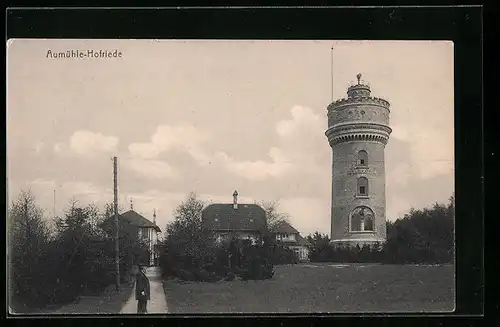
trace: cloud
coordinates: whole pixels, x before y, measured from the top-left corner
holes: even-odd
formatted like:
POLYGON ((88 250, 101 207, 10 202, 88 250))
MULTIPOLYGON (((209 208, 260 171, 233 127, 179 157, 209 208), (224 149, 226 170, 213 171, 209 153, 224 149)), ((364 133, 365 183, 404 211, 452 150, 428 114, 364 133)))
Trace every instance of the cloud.
POLYGON ((158 126, 155 132, 151 137, 151 141, 146 143, 133 143, 129 145, 129 151, 132 156, 143 159, 151 159, 156 158, 162 153, 171 150, 183 150, 187 152, 200 164, 207 164, 209 159, 201 148, 203 144, 209 137, 194 126, 187 124, 182 124, 176 126, 162 125, 158 126))
POLYGON ((392 173, 406 181, 410 179, 423 179, 427 180, 439 175, 452 173, 454 170, 454 141, 453 130, 438 130, 426 129, 424 132, 419 126, 418 130, 403 127, 399 125, 395 125, 391 134, 391 139, 405 142, 409 148, 409 157, 405 162, 401 162, 395 168, 392 173))
POLYGON ((323 134, 324 130, 321 117, 309 108, 297 105, 290 108, 291 118, 277 122, 275 126, 275 131, 278 137, 278 146, 271 146, 268 151, 269 161, 258 160, 254 161, 239 161, 224 152, 217 153, 217 158, 223 162, 226 169, 235 174, 251 180, 256 180, 261 181, 267 178, 274 178, 284 176, 292 172, 297 173, 301 172, 305 173, 317 171, 318 162, 322 160, 322 156, 324 152, 319 153, 313 150, 318 142, 326 142, 323 134))
POLYGON ((160 178, 158 179, 171 178, 175 178, 179 177, 179 172, 166 162, 159 160, 150 160, 138 158, 126 158, 125 161, 125 167, 126 167, 136 172, 145 177, 153 179, 160 178))
POLYGON ((128 148, 130 156, 125 160, 125 166, 147 178, 158 178, 162 179, 167 178, 178 178, 181 174, 166 161, 158 159, 160 155, 173 150, 178 151, 184 151, 190 155, 197 163, 204 165, 208 164, 210 160, 209 156, 204 153, 202 146, 209 137, 194 126, 187 124, 181 124, 176 126, 162 125, 158 126, 152 136, 150 142, 138 143, 131 143, 128 148))
POLYGON ((70 141, 70 148, 77 153, 85 155, 87 154, 91 154, 95 152, 107 152, 111 153, 116 151, 118 143, 118 138, 113 136, 107 136, 100 133, 96 133, 89 131, 77 131, 71 136, 70 141))
POLYGON ((91 157, 96 154, 103 153, 116 153, 119 140, 116 136, 109 136, 85 130, 81 130, 73 133, 70 138, 68 144, 61 142, 55 143, 53 149, 56 154, 75 154, 86 157, 91 157))
POLYGON ((218 152, 216 155, 216 162, 222 162, 222 163, 226 169, 234 174, 238 175, 247 179, 260 181, 272 177, 277 177, 287 173, 293 169, 293 165, 289 162, 288 163, 280 149, 273 147, 269 151, 269 156, 272 161, 264 161, 260 160, 254 161, 237 161, 223 152, 218 152))
POLYGON ((295 106, 290 109, 291 118, 277 123, 275 127, 279 142, 278 146, 271 146, 268 151, 268 160, 239 160, 230 153, 220 150, 208 151, 209 146, 217 147, 209 137, 207 133, 189 124, 181 124, 172 126, 166 125, 158 126, 148 142, 130 144, 128 148, 131 158, 128 164, 132 169, 146 176, 164 178, 176 176, 176 171, 169 164, 156 160, 160 155, 172 151, 182 151, 188 154, 199 166, 206 166, 210 164, 216 165, 235 175, 254 181, 262 181, 268 178, 275 178, 283 176, 293 171, 312 171, 316 169, 315 162, 317 154, 311 151, 311 142, 317 141, 318 136, 323 140, 323 131, 321 117, 313 112, 309 107, 295 106))
POLYGON ((305 130, 312 132, 316 134, 319 130, 322 134, 324 127, 324 123, 320 116, 315 114, 310 108, 305 107, 296 105, 297 106, 292 107, 291 112, 292 118, 288 120, 282 120, 276 124, 276 131, 280 136, 284 138, 291 137, 305 130))

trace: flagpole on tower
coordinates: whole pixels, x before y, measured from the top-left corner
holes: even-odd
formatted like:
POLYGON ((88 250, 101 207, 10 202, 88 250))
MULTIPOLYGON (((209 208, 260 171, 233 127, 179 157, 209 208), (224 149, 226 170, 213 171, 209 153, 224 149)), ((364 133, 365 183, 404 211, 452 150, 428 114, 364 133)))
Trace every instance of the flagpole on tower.
POLYGON ((333 69, 333 51, 334 49, 332 45, 331 50, 331 102, 333 102, 334 98, 334 86, 333 69))

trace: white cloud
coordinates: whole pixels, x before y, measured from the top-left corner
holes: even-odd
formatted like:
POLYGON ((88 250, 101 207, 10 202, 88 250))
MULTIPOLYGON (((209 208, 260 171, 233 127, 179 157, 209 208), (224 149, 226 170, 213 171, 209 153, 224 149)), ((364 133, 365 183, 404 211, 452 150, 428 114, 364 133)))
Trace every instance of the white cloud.
POLYGON ((217 163, 233 174, 252 180, 257 180, 261 181, 269 178, 282 176, 296 169, 309 170, 315 170, 314 153, 309 153, 311 145, 311 137, 323 137, 322 123, 321 118, 308 108, 300 106, 294 106, 291 110, 291 119, 281 121, 276 124, 276 132, 281 139, 279 147, 273 146, 269 149, 269 160, 240 161, 224 151, 218 151, 214 153, 209 153, 205 150, 209 139, 208 135, 194 126, 187 124, 173 126, 163 125, 158 126, 150 141, 145 143, 133 143, 129 145, 129 151, 133 158, 138 158, 130 161, 130 165, 133 169, 151 177, 158 173, 158 177, 171 177, 175 175, 174 170, 164 162, 152 161, 147 160, 157 158, 160 154, 174 149, 186 151, 199 165, 204 166, 213 162, 217 163))
POLYGON ((218 152, 215 157, 215 162, 220 162, 226 169, 236 175, 252 180, 264 180, 271 177, 277 177, 292 170, 293 167, 291 163, 287 162, 278 148, 271 148, 268 155, 271 157, 271 161, 264 161, 260 160, 254 161, 237 161, 223 152, 218 152))
POLYGON ((279 137, 279 146, 274 146, 270 147, 268 154, 271 160, 269 161, 258 160, 254 161, 237 161, 227 154, 223 152, 217 153, 216 157, 221 161, 230 172, 248 179, 261 181, 271 177, 280 177, 292 172, 308 172, 315 171, 317 167, 316 158, 319 154, 311 150, 318 141, 324 141, 323 128, 323 124, 320 116, 314 113, 310 108, 299 106, 295 106, 290 109, 291 115, 291 119, 279 121, 276 125, 276 132, 279 137))
POLYGON ((88 155, 92 154, 96 152, 106 152, 111 153, 116 151, 118 143, 118 138, 113 136, 107 136, 100 133, 96 133, 89 131, 77 131, 71 136, 69 145, 72 150, 77 153, 83 155, 88 155))
POLYGON ((129 146, 129 150, 132 155, 143 159, 149 159, 157 157, 160 154, 160 150, 154 145, 156 144, 148 143, 134 143, 129 146))
POLYGON ((102 153, 116 153, 119 140, 114 136, 109 136, 84 130, 80 130, 73 133, 68 143, 60 142, 54 143, 53 150, 56 154, 64 155, 72 153, 82 156, 91 157, 95 154, 102 153))
MULTIPOLYGON (((322 134, 324 127, 324 121, 309 108, 300 106, 296 106, 292 107, 291 111, 292 119, 288 120, 282 120, 276 124, 276 131, 280 136, 284 138, 293 136, 299 133, 307 130, 309 132, 318 133, 318 131, 322 134)), ((298 136, 304 136, 303 134, 298 136)))
POLYGON ((208 139, 207 135, 203 133, 194 126, 187 124, 183 124, 175 126, 163 125, 158 126, 155 132, 151 137, 151 141, 146 143, 132 143, 129 147, 129 151, 132 156, 144 159, 151 159, 155 158, 160 154, 168 151, 172 149, 179 149, 184 150, 190 154, 196 161, 202 164, 208 163, 208 158, 204 153, 201 148, 204 142, 208 139))
POLYGON ((161 179, 168 178, 178 178, 178 172, 170 165, 167 162, 159 160, 150 160, 138 158, 130 158, 125 160, 125 166, 134 171, 140 174, 145 177, 154 179, 157 178, 161 179))
POLYGON ((407 143, 409 147, 410 157, 405 163, 399 163, 393 172, 388 172, 402 179, 403 183, 410 179, 429 179, 442 174, 448 174, 454 172, 454 139, 452 130, 436 130, 428 129, 424 131, 420 127, 414 130, 405 129, 398 125, 394 127, 391 137, 407 143))

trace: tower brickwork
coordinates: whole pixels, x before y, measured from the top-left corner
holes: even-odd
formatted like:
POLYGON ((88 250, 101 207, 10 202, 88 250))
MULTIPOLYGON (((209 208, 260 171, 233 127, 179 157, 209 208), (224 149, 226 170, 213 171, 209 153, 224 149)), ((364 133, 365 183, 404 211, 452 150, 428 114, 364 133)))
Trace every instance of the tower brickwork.
POLYGON ((385 158, 384 151, 391 132, 389 125, 390 103, 383 99, 371 96, 371 90, 369 84, 360 80, 361 75, 357 74, 358 81, 350 86, 347 91, 348 98, 335 101, 328 106, 328 128, 325 133, 332 150, 332 196, 331 219, 331 238, 334 243, 346 245, 383 243, 386 238, 386 206, 385 183, 385 158))

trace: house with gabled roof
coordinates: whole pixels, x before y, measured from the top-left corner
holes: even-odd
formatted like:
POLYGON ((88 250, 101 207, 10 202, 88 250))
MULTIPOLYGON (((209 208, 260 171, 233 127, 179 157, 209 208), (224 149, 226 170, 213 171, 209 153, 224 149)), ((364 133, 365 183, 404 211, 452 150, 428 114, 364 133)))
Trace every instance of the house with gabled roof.
MULTIPOLYGON (((161 231, 160 227, 156 225, 156 212, 153 213, 153 222, 152 222, 140 214, 133 210, 133 206, 131 202, 131 209, 124 213, 118 215, 118 220, 120 232, 120 235, 127 234, 148 245, 149 251, 149 259, 147 263, 145 262, 142 264, 149 264, 150 266, 154 266, 158 263, 159 254, 158 247, 159 235, 161 231)), ((114 217, 112 215, 103 222, 102 227, 106 230, 110 232, 114 231, 115 227, 114 217)))
POLYGON ((254 244, 262 237, 267 230, 266 214, 263 208, 256 204, 243 204, 238 203, 238 192, 234 190, 233 197, 233 203, 223 204, 225 203, 217 203, 211 204, 204 208, 202 212, 202 222, 203 228, 215 233, 216 239, 220 242, 233 239, 233 238, 250 240, 254 244))
POLYGON ((273 237, 275 238, 276 242, 285 246, 294 251, 300 261, 308 261, 310 243, 300 235, 299 231, 294 228, 289 222, 285 221, 279 221, 273 228, 270 232, 273 237))

